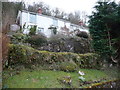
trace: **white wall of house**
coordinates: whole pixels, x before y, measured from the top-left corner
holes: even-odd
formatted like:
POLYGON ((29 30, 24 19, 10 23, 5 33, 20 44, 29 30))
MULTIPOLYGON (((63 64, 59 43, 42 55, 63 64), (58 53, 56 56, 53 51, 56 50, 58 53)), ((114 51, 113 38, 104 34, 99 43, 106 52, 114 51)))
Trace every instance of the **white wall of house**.
POLYGON ((27 28, 31 28, 27 26, 33 25, 37 25, 37 28, 38 32, 42 32, 43 33, 48 37, 52 36, 50 35, 52 34, 50 29, 48 29, 51 25, 52 27, 52 25, 57 27, 58 33, 60 30, 62 26, 63 28, 66 24, 67 29, 68 27, 70 31, 72 31, 76 29, 78 29, 84 31, 89 31, 84 29, 85 28, 82 28, 78 25, 72 24, 68 21, 67 21, 60 19, 55 18, 51 16, 42 15, 38 15, 37 13, 28 12, 26 11, 22 11, 21 13, 19 12, 20 15, 18 15, 20 18, 20 23, 23 29, 24 24, 26 23, 25 27, 26 29, 25 28, 24 33, 27 33, 25 34, 29 33, 29 29, 27 28))
POLYGON ((52 18, 45 17, 44 15, 44 17, 41 15, 37 15, 37 28, 42 28, 44 29, 40 32, 44 33, 48 38, 51 34, 51 32, 48 28, 50 27, 51 24, 52 26, 53 22, 52 24, 53 20, 52 18))
POLYGON ((28 17, 30 17, 27 15, 30 15, 26 12, 22 12, 21 17, 21 19, 20 23, 22 26, 23 28, 23 26, 26 22, 26 27, 28 25, 29 21, 28 17))

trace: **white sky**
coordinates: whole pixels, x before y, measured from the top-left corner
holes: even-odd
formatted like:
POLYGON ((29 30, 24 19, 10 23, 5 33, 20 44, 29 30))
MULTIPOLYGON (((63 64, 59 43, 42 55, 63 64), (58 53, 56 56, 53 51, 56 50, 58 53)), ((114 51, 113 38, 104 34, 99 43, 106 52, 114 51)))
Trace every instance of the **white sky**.
MULTIPOLYGON (((100 1, 98 0, 28 0, 31 2, 39 1, 40 2, 41 1, 53 8, 57 7, 58 8, 59 8, 67 13, 77 11, 83 11, 87 13, 89 16, 91 14, 94 9, 93 8, 95 5, 97 1, 100 1)), ((115 0, 116 1, 120 1, 120 0, 115 0)), ((114 1, 114 0, 110 0, 113 1, 114 1)))
MULTIPOLYGON (((77 11, 84 11, 88 14, 91 14, 92 7, 94 7, 95 3, 97 0, 29 0, 28 4, 29 3, 36 2, 38 2, 36 1, 43 2, 53 8, 57 7, 58 8, 66 12, 67 13, 77 11)), ((25 1, 27 2, 27 0, 25 1)))
MULTIPOLYGON (((39 2, 43 2, 53 8, 57 7, 58 8, 66 12, 66 13, 70 12, 79 11, 85 11, 89 16, 93 10, 93 8, 98 0, 23 0, 26 2, 30 4, 32 4, 34 1, 35 3, 39 1, 39 2)), ((120 0, 115 0, 115 1, 119 2, 117 1, 120 1, 120 0)), ((110 0, 113 1, 114 1, 114 0, 110 0)))
POLYGON ((73 12, 78 10, 79 11, 84 11, 88 13, 89 15, 91 12, 92 7, 95 5, 96 0, 41 0, 43 1, 47 4, 48 4, 53 7, 57 7, 65 11, 66 12, 73 12))

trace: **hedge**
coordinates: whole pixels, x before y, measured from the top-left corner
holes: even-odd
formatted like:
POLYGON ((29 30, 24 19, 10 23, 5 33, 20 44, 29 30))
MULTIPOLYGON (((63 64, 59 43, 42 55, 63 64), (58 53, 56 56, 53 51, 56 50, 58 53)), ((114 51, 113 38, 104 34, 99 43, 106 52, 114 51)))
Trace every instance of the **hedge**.
POLYGON ((68 52, 57 52, 41 51, 37 50, 27 46, 21 45, 10 44, 9 47, 9 53, 8 64, 9 66, 20 65, 24 65, 25 67, 29 67, 33 66, 33 65, 37 67, 38 66, 42 66, 42 67, 46 66, 47 69, 58 69, 58 70, 62 68, 62 69, 64 68, 60 66, 66 65, 62 63, 68 63, 72 64, 72 63, 75 65, 68 65, 71 66, 75 67, 74 69, 76 68, 75 64, 80 68, 97 68, 95 67, 99 65, 99 55, 94 53, 79 54, 68 52))

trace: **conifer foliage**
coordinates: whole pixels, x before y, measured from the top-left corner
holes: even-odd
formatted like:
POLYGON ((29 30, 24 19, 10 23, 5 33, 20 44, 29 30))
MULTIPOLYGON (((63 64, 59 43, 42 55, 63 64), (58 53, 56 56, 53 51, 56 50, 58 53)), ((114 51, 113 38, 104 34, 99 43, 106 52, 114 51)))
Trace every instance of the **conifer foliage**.
POLYGON ((120 5, 119 5, 114 2, 97 2, 97 4, 94 8, 97 10, 91 14, 93 15, 90 16, 89 25, 91 35, 93 40, 92 43, 95 51, 101 55, 105 60, 109 61, 120 62, 118 61, 120 58, 119 52, 120 50, 120 42, 119 44, 120 38, 120 29, 119 31, 120 27, 120 5))

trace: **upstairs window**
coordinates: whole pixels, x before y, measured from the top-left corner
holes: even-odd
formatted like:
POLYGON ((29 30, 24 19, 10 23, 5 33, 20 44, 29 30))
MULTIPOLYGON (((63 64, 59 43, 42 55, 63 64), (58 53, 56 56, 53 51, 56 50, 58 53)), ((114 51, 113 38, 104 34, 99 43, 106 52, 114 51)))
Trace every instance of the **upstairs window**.
POLYGON ((36 14, 30 14, 30 23, 36 23, 36 14))
POLYGON ((58 20, 57 19, 53 19, 53 24, 54 26, 58 26, 58 20))

